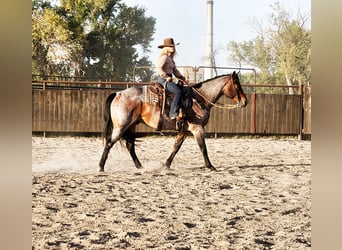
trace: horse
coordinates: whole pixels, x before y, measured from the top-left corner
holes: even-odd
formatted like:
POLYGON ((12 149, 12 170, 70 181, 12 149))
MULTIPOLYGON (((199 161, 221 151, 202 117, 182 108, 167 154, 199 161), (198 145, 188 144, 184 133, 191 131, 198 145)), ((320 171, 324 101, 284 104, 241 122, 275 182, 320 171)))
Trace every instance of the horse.
MULTIPOLYGON (((134 86, 109 95, 105 102, 105 109, 104 114, 105 124, 103 134, 105 144, 102 156, 99 163, 100 172, 104 172, 104 167, 110 150, 117 141, 121 140, 126 141, 126 147, 134 163, 136 168, 141 169, 142 165, 135 152, 135 144, 137 137, 135 130, 137 124, 141 122, 157 130, 161 119, 162 119, 162 131, 171 130, 175 131, 175 120, 171 120, 167 115, 162 115, 160 106, 145 102, 143 102, 143 92, 141 87, 134 86)), ((247 97, 244 93, 237 73, 235 71, 231 74, 217 76, 202 82, 190 86, 192 101, 190 106, 181 108, 184 115, 182 129, 177 131, 176 140, 174 144, 172 152, 163 165, 169 168, 175 156, 181 147, 188 134, 192 133, 199 147, 204 159, 205 166, 211 170, 216 170, 209 159, 206 145, 204 128, 208 122, 210 115, 211 108, 214 106, 223 107, 216 103, 220 97, 224 95, 233 100, 235 104, 233 107, 245 107, 248 103, 247 97)))

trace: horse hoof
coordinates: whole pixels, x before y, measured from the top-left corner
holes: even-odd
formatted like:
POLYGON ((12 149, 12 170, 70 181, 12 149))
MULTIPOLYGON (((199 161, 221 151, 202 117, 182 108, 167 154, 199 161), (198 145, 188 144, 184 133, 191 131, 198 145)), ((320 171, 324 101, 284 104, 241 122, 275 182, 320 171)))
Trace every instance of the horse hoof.
POLYGON ((208 168, 212 171, 217 171, 217 169, 213 166, 209 166, 208 168))
POLYGON ((166 161, 165 163, 161 164, 168 169, 170 169, 170 163, 169 165, 166 161))

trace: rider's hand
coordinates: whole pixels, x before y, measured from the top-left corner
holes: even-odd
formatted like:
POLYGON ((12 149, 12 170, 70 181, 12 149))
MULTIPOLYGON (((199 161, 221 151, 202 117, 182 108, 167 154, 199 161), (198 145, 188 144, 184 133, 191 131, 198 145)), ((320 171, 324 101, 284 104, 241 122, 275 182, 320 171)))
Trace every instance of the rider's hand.
POLYGON ((172 81, 172 77, 169 77, 169 75, 166 79, 167 82, 171 82, 172 81))
POLYGON ((185 79, 181 80, 187 85, 189 84, 189 79, 186 77, 183 78, 185 79))

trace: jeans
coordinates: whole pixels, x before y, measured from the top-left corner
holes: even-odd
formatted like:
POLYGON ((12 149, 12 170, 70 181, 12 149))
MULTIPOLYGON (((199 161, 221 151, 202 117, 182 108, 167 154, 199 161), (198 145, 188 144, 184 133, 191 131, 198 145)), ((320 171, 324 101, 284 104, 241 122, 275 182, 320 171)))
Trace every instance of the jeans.
POLYGON ((166 81, 160 77, 158 77, 158 81, 165 89, 165 83, 166 85, 167 90, 174 94, 174 97, 172 102, 171 104, 169 117, 177 117, 179 113, 179 109, 181 104, 182 93, 180 88, 176 83, 172 82, 167 82, 166 84, 166 81))

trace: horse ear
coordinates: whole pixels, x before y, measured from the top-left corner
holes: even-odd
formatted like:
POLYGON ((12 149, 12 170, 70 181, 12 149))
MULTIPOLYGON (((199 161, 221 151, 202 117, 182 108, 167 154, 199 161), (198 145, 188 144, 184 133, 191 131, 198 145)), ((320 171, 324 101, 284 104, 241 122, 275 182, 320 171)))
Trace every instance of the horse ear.
POLYGON ((234 72, 233 70, 232 76, 235 76, 236 74, 235 70, 234 72))

